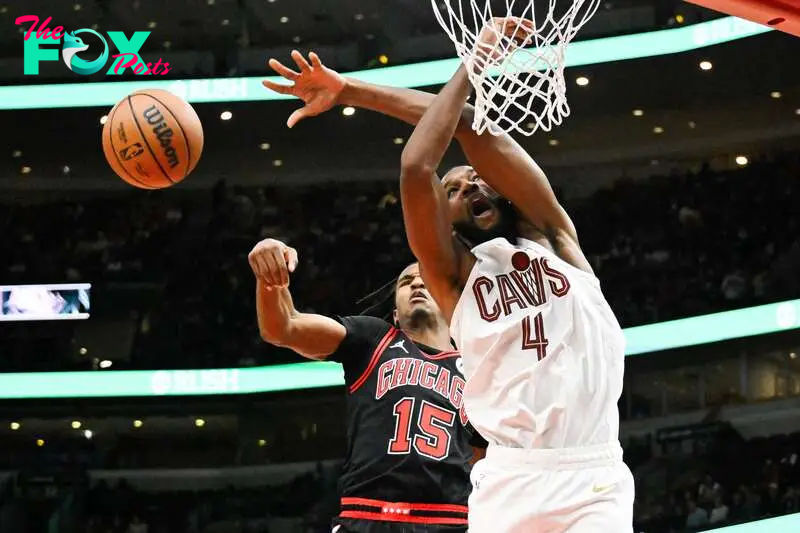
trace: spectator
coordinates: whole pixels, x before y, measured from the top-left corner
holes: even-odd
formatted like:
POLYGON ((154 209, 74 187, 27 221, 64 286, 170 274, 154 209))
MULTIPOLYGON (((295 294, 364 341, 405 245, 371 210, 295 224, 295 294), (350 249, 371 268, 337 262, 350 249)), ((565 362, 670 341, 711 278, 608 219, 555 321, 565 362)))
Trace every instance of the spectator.
POLYGON ((744 507, 744 498, 741 492, 737 490, 733 495, 731 505, 729 509, 728 516, 730 523, 735 524, 741 523, 747 521, 747 516, 744 507))
POLYGON ((149 530, 148 525, 149 524, 142 522, 138 515, 134 515, 132 519, 127 528, 127 533, 148 533, 149 530))
POLYGON ((687 502, 687 507, 686 528, 692 530, 696 530, 703 526, 707 525, 709 521, 707 512, 703 509, 697 506, 696 502, 690 498, 687 502))
POLYGON ((717 495, 715 499, 714 506, 710 514, 709 521, 710 524, 721 524, 727 521, 729 513, 729 509, 727 505, 725 505, 721 496, 717 495))

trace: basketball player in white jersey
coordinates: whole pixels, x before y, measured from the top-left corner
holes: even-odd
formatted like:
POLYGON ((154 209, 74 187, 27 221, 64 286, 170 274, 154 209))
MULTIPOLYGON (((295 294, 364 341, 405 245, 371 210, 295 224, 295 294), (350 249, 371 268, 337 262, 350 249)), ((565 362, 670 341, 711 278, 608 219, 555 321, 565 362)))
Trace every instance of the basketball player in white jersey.
POLYGON ((620 533, 632 531, 633 477, 622 460, 617 403, 623 386, 624 335, 580 246, 574 225, 557 200, 546 177, 531 157, 508 135, 458 136, 471 166, 455 167, 440 180, 435 173, 464 115, 472 87, 463 65, 426 111, 403 151, 401 178, 402 205, 409 242, 420 264, 426 284, 450 323, 451 334, 463 356, 467 381, 463 399, 472 423, 490 443, 485 460, 478 463, 472 473, 473 491, 469 503, 470 533, 620 533))
POLYGON ((473 490, 469 504, 470 533, 623 533, 632 531, 633 479, 620 457, 617 402, 622 388, 624 337, 579 246, 573 224, 556 199, 546 177, 529 155, 509 136, 477 135, 470 127, 473 109, 465 103, 472 88, 462 68, 437 97, 420 91, 379 86, 344 77, 324 66, 312 51, 310 64, 297 50, 292 53, 298 72, 272 59, 268 64, 293 85, 263 82, 269 89, 301 98, 306 105, 289 116, 288 126, 326 111, 336 104, 367 108, 418 126, 403 153, 401 189, 408 237, 431 293, 451 323, 451 332, 463 355, 468 382, 465 399, 468 415, 491 444, 487 456, 473 469, 473 490), (453 168, 441 182, 435 173, 452 138, 456 137, 471 165, 453 168))

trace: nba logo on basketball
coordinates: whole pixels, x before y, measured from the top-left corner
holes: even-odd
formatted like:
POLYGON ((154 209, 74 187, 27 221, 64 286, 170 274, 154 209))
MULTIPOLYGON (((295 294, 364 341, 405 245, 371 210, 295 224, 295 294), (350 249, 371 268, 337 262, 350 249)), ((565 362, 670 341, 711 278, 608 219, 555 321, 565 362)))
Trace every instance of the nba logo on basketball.
MULTIPOLYGON (((33 23, 24 35, 24 75, 39 75, 39 62, 44 61, 58 61, 60 55, 67 68, 80 75, 89 75, 97 73, 106 66, 109 58, 109 46, 104 36, 95 30, 86 28, 67 32, 62 26, 48 27, 52 17, 47 17, 41 24, 38 15, 23 15, 14 20, 16 25, 21 25, 27 22, 33 23), (86 51, 90 48, 97 49, 99 46, 86 44, 80 35, 90 35, 99 40, 103 50, 95 60, 85 60, 79 57, 77 53, 86 51), (62 44, 61 53, 55 48, 45 46, 51 44, 62 44)), ((151 33, 147 31, 137 31, 129 38, 121 31, 108 31, 107 35, 119 53, 110 56, 114 60, 106 75, 120 75, 129 67, 135 74, 148 75, 156 74, 165 75, 170 71, 169 64, 160 59, 155 63, 144 63, 138 52, 151 33)))

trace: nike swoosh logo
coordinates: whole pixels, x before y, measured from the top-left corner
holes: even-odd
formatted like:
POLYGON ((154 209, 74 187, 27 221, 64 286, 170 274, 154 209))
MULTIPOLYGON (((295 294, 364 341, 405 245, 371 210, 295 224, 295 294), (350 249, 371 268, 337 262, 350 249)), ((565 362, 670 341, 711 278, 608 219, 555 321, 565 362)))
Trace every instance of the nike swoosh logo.
POLYGON ((617 484, 612 484, 610 485, 601 486, 597 485, 593 485, 592 490, 594 493, 598 493, 605 492, 615 487, 616 485, 617 484))

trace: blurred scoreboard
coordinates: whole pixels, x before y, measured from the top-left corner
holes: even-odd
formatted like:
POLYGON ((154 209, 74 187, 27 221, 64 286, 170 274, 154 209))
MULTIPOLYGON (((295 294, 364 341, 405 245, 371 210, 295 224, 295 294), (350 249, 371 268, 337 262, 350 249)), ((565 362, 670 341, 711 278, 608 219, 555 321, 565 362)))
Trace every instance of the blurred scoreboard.
POLYGON ((90 294, 91 284, 56 284, 0 286, 0 321, 39 321, 62 320, 79 320, 88 319, 90 315, 90 294))

